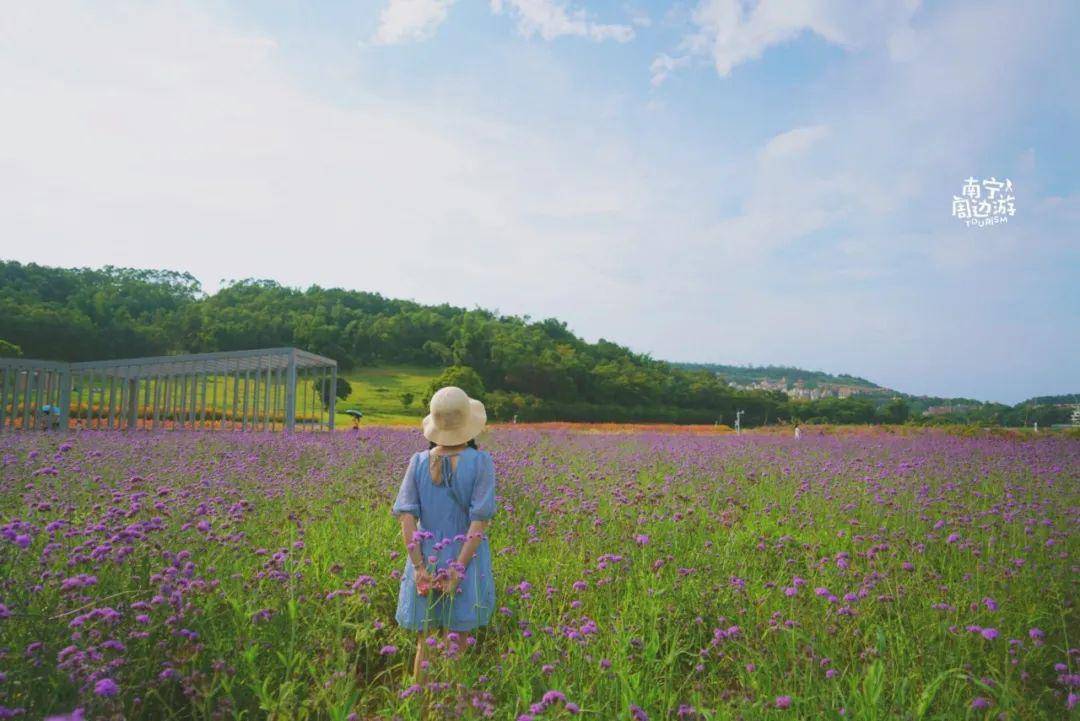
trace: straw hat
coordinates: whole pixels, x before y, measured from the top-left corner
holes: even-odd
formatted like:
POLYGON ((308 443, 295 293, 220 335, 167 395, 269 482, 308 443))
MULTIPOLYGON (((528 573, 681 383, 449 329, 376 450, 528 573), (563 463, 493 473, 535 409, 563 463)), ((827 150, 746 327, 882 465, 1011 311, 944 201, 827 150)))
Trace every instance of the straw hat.
POLYGON ((481 402, 471 398, 461 389, 455 386, 448 386, 440 389, 432 396, 429 406, 431 413, 422 420, 423 434, 428 440, 440 445, 451 446, 462 444, 476 437, 483 429, 486 424, 486 410, 481 402))

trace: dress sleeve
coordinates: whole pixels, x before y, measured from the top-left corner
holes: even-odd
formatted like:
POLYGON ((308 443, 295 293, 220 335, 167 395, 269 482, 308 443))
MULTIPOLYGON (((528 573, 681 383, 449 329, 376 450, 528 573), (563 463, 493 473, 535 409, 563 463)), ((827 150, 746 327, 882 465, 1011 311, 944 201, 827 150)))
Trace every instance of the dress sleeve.
POLYGON ((495 488, 495 473, 493 461, 489 453, 483 452, 480 457, 478 474, 474 485, 470 504, 469 515, 470 521, 489 521, 496 511, 495 488))
POLYGON ((395 517, 405 512, 419 517, 420 507, 420 501, 416 478, 419 454, 415 454, 411 458, 391 511, 395 517))

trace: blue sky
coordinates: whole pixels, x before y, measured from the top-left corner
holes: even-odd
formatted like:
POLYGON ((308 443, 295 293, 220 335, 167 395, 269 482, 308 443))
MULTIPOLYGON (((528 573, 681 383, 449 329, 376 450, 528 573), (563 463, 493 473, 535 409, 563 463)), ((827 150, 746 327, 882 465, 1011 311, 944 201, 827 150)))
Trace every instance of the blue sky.
POLYGON ((857 374, 903 391, 1015 402, 1034 395, 1080 391, 1080 89, 1070 74, 1079 64, 1080 7, 1074 2, 919 2, 915 0, 693 0, 672 3, 613 0, 437 0, 149 2, 51 0, 21 4, 0 21, 0 217, 0 257, 64 266, 105 264, 190 270, 211 291, 224 279, 263 277, 302 287, 314 283, 564 320, 587 339, 604 337, 669 360, 786 364, 857 374), (1004 226, 966 227, 949 213, 966 177, 1012 179, 1017 213, 1004 226))

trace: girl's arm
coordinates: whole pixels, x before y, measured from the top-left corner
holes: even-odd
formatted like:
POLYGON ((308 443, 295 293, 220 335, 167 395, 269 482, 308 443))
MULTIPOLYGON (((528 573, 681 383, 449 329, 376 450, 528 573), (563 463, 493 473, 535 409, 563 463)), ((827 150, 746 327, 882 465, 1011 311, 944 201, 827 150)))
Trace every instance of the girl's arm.
POLYGON ((402 537, 412 564, 416 568, 425 566, 425 562, 419 541, 415 539, 415 535, 418 529, 417 519, 412 513, 401 513, 399 519, 402 532, 402 537))
POLYGON ((489 521, 484 521, 476 520, 471 522, 468 530, 466 542, 463 544, 458 556, 457 561, 462 567, 467 567, 481 542, 484 534, 489 524, 489 521))
POLYGON ((469 506, 470 525, 467 534, 467 539, 460 550, 457 561, 461 565, 457 570, 463 573, 464 569, 472 559, 483 538, 490 521, 496 510, 494 465, 491 456, 482 452, 480 459, 479 474, 473 488, 469 506))

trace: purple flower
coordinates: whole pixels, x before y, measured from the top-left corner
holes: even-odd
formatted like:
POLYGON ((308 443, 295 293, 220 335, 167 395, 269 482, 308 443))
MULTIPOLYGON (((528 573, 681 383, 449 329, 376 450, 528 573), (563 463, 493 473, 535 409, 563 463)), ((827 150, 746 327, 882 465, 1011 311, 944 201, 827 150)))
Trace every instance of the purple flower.
POLYGON ((542 697, 542 702, 546 705, 551 705, 558 702, 566 702, 566 697, 562 692, 555 690, 548 690, 542 697))
POLYGON ((987 698, 979 696, 972 698, 971 705, 971 709, 985 709, 990 707, 991 703, 987 698))
POLYGON ((998 629, 992 628, 984 628, 979 632, 983 638, 987 640, 995 640, 999 635, 998 629))
POLYGON ((635 721, 649 721, 649 717, 643 709, 633 704, 630 705, 631 718, 635 721))
POLYGON ((987 610, 992 612, 997 611, 998 607, 997 603, 994 599, 990 597, 986 597, 982 601, 987 610))
POLYGON ((389 655, 395 654, 398 650, 397 646, 391 645, 386 645, 381 648, 379 653, 384 656, 389 655))
POLYGON ((635 542, 639 545, 643 546, 649 543, 650 539, 648 535, 644 534, 637 534, 634 538, 635 542))
POLYGON ((98 681, 97 681, 94 687, 94 693, 99 696, 106 697, 111 697, 116 695, 119 693, 120 689, 117 683, 113 680, 109 678, 104 678, 98 681))
POLYGON ((792 703, 792 697, 787 695, 784 695, 776 697, 775 702, 775 707, 779 709, 787 709, 791 707, 792 703))
POLYGON ((84 721, 84 710, 80 707, 75 709, 69 714, 55 715, 46 717, 44 721, 84 721))

